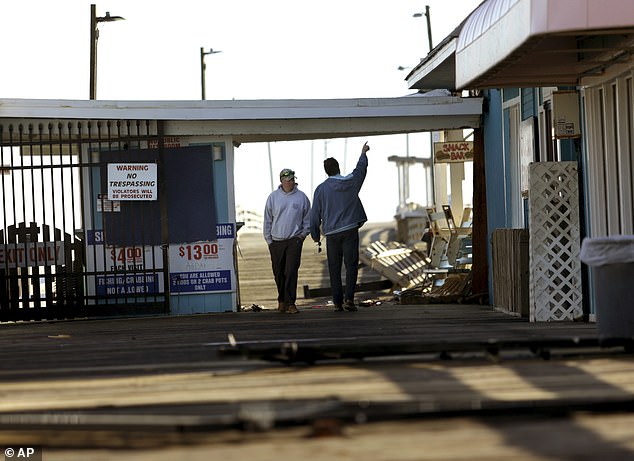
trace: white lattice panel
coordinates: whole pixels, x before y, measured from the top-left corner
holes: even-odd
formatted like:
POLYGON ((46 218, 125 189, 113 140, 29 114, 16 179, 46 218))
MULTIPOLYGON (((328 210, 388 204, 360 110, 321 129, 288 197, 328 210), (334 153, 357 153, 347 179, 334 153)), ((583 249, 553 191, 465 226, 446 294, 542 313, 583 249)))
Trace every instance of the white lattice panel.
POLYGON ((551 321, 572 320, 582 315, 582 289, 581 278, 579 216, 578 183, 577 162, 539 162, 530 164, 529 174, 530 182, 529 214, 530 218, 529 240, 530 254, 530 321, 551 321))

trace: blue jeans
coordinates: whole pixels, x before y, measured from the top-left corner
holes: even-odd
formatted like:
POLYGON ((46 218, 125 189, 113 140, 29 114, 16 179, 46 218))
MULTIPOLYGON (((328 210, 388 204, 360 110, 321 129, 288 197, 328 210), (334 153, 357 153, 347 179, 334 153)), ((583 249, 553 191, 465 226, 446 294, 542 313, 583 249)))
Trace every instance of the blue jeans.
POLYGON ((345 264, 346 269, 345 286, 345 300, 353 301, 355 288, 357 282, 359 258, 359 239, 358 228, 355 228, 326 236, 327 253, 328 267, 333 299, 333 303, 337 306, 342 305, 344 300, 344 290, 341 279, 342 263, 345 264))

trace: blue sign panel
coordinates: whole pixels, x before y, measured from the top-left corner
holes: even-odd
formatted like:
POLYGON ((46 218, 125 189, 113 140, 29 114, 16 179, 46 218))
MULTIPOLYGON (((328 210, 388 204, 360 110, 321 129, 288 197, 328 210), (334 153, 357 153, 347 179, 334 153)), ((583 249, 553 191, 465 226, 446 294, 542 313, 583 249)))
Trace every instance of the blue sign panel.
POLYGON ((231 270, 218 270, 214 271, 186 272, 170 273, 170 289, 172 293, 193 293, 200 292, 227 291, 231 289, 231 270))

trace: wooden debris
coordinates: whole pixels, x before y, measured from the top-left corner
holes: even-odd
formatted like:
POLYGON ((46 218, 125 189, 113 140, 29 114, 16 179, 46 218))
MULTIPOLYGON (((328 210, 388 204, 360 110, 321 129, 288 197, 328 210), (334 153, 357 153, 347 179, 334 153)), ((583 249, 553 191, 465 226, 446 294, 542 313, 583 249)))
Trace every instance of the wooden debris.
POLYGON ((451 304, 468 302, 471 289, 471 272, 466 272, 462 273, 451 273, 447 275, 442 285, 435 286, 428 292, 424 292, 419 287, 401 292, 399 298, 401 304, 451 304))
POLYGON ((375 241, 363 250, 360 254, 361 261, 400 287, 407 289, 423 285, 429 285, 432 279, 426 271, 429 267, 429 260, 424 253, 416 248, 409 247, 399 242, 389 242, 375 241))
POLYGON ((415 246, 411 247, 398 242, 388 242, 376 241, 363 250, 360 255, 361 261, 403 289, 401 292, 397 291, 397 296, 401 304, 458 303, 462 302, 468 298, 471 290, 471 273, 470 269, 434 268, 426 254, 415 246))

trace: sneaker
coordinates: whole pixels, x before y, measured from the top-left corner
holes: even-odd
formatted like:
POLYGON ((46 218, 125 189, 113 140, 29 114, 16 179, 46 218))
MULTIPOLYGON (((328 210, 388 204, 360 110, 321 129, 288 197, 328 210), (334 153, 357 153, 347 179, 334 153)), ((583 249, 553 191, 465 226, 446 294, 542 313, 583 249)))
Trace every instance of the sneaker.
POLYGON ((295 304, 291 304, 287 306, 285 312, 290 314, 294 314, 299 313, 299 311, 296 306, 295 304))
POLYGON ((349 300, 345 302, 344 306, 346 311, 356 311, 358 310, 353 300, 349 300))
POLYGON ((337 312, 343 312, 343 310, 344 310, 342 305, 338 304, 339 305, 335 305, 335 307, 334 311, 337 312))
POLYGON ((278 306, 277 310, 282 313, 285 313, 287 310, 286 304, 283 302, 278 302, 278 306))

